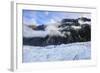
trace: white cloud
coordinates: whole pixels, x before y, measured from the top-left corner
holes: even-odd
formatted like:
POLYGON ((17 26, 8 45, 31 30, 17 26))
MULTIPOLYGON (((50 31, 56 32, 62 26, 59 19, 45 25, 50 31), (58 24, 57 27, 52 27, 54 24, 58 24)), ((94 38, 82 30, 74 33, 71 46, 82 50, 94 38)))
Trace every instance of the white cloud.
MULTIPOLYGON (((65 35, 58 30, 60 29, 56 26, 56 22, 55 24, 48 25, 45 29, 47 32, 49 36, 60 36, 64 37, 65 35)), ((57 23, 57 25, 58 25, 58 24, 57 23)))
POLYGON ((37 31, 33 30, 26 25, 24 25, 23 28, 24 28, 23 31, 24 34, 22 35, 25 37, 46 37, 48 33, 45 31, 37 31))
POLYGON ((83 14, 82 17, 91 18, 91 14, 83 14))
POLYGON ((47 15, 49 15, 49 12, 47 11, 44 13, 47 15))
POLYGON ((53 19, 52 19, 48 22, 51 23, 55 23, 57 22, 53 19))
POLYGON ((23 23, 26 25, 40 25, 38 24, 37 23, 36 21, 33 17, 32 19, 24 18, 23 23))

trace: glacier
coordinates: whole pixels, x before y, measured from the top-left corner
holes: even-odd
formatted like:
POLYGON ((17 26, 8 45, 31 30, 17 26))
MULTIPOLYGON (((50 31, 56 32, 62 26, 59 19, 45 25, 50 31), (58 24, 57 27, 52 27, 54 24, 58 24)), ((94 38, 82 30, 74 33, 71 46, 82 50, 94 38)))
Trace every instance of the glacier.
POLYGON ((78 60, 87 60, 91 59, 91 42, 90 41, 88 42, 80 42, 67 44, 55 45, 50 45, 42 47, 36 46, 29 46, 23 45, 22 61, 23 63, 34 62, 40 62, 55 61, 69 61, 73 60, 71 61, 78 60))

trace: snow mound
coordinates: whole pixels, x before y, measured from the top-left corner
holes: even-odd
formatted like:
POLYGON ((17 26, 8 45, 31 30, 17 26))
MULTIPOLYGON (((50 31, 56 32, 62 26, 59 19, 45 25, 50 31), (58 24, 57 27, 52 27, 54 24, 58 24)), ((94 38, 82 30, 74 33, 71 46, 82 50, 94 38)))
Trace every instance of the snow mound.
POLYGON ((91 42, 80 42, 82 43, 79 43, 65 44, 58 45, 54 46, 56 45, 51 45, 43 47, 29 46, 25 46, 24 44, 23 49, 23 60, 22 58, 23 62, 27 63, 25 62, 38 62, 53 61, 60 61, 75 60, 86 60, 91 58, 91 42))

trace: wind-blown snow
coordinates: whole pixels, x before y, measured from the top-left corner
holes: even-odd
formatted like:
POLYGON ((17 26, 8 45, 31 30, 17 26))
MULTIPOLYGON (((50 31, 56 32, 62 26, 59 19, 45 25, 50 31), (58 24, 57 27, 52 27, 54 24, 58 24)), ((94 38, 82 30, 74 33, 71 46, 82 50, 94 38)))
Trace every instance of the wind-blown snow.
POLYGON ((84 60, 92 58, 91 57, 91 42, 82 42, 80 43, 65 44, 57 45, 58 46, 51 45, 43 47, 28 46, 25 46, 24 44, 23 49, 23 62, 34 62, 49 61, 59 61, 74 60, 81 60, 86 59, 84 60))

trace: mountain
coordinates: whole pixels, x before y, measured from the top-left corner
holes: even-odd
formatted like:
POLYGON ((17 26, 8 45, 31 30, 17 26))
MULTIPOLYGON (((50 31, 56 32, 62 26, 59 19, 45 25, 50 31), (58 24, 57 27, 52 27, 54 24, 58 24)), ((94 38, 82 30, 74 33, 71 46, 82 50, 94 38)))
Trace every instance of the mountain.
POLYGON ((52 24, 48 25, 44 25, 32 26, 26 26, 27 28, 28 29, 24 28, 24 32, 25 31, 23 38, 23 45, 39 46, 55 45, 65 44, 77 42, 82 42, 91 41, 91 24, 90 26, 91 19, 82 17, 81 18, 73 19, 62 19, 62 21, 58 23, 60 24, 58 25, 55 24, 59 24, 57 23, 52 24), (26 33, 27 31, 27 35, 26 33))

